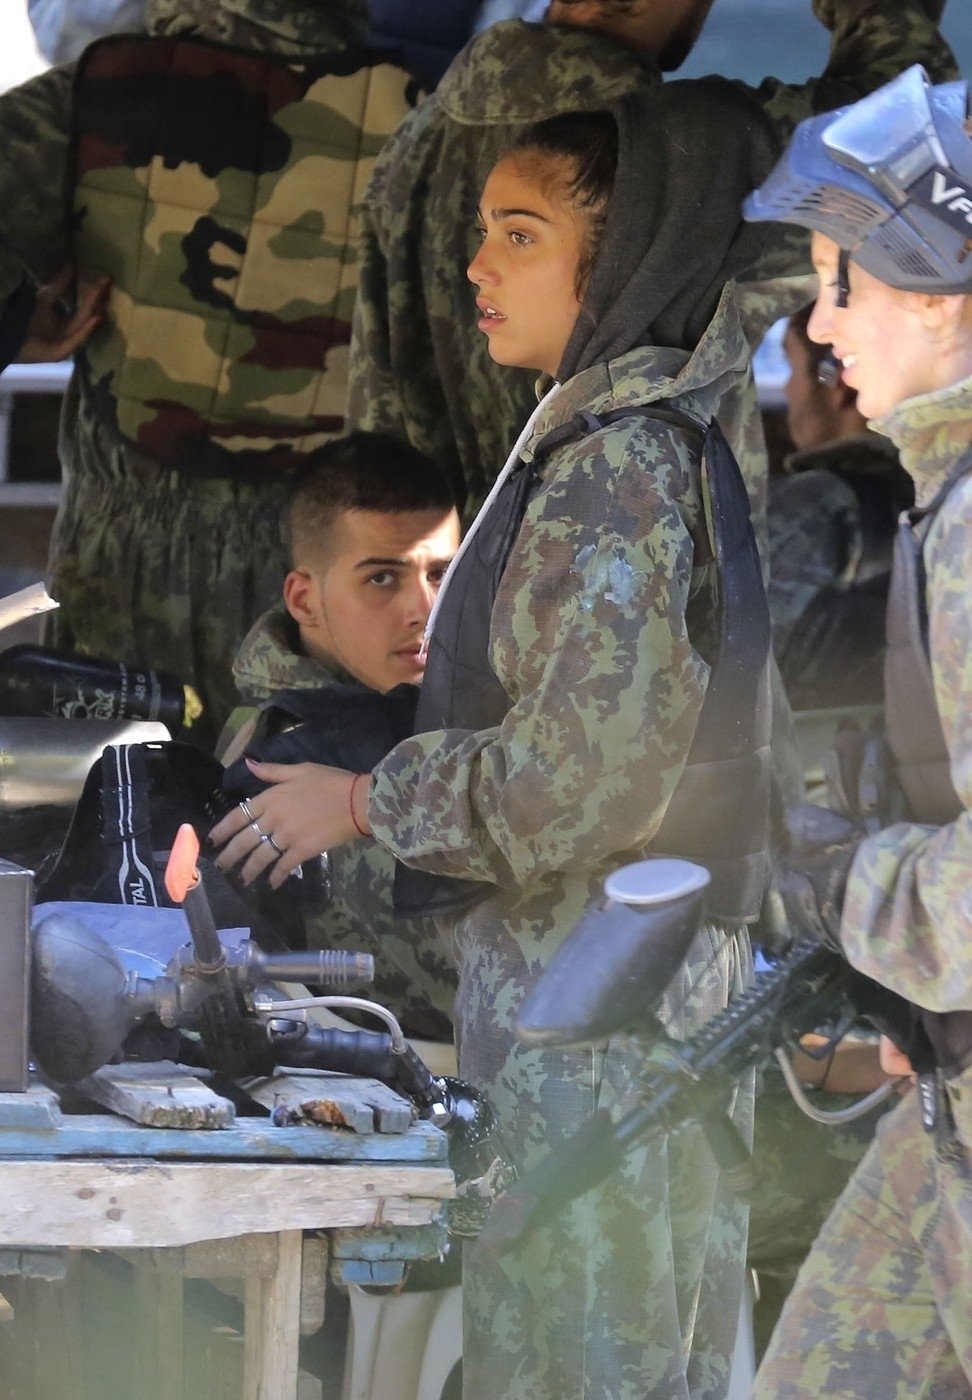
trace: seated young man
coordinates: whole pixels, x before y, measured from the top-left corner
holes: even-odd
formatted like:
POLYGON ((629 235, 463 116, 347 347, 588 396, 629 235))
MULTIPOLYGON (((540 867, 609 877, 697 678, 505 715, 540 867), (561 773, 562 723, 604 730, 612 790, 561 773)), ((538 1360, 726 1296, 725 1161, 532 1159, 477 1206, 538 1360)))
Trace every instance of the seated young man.
MULTIPOLYGON (((227 765, 244 752, 254 730, 259 707, 281 690, 353 683, 385 693, 404 682, 419 683, 424 665, 418 651, 437 588, 459 543, 459 521, 448 483, 434 463, 411 446, 382 433, 354 432, 311 453, 293 480, 282 523, 291 568, 283 583, 283 602, 260 618, 244 640, 233 667, 234 679, 243 704, 232 713, 216 751, 227 765)), ((376 977, 372 993, 398 1015, 409 1034, 450 1041, 456 972, 431 921, 394 919, 390 903, 394 859, 373 841, 341 847, 330 854, 333 895, 329 905, 311 920, 307 935, 313 946, 355 948, 376 954, 376 977)))
POLYGON ((404 682, 419 683, 425 665, 419 654, 422 635, 438 586, 458 545, 459 521, 447 481, 432 461, 411 446, 385 434, 358 431, 315 450, 294 477, 281 525, 291 567, 283 583, 283 602, 260 617, 243 641, 233 666, 234 681, 244 705, 233 711, 217 747, 217 754, 227 765, 243 752, 257 707, 278 690, 354 681, 383 693, 404 682))

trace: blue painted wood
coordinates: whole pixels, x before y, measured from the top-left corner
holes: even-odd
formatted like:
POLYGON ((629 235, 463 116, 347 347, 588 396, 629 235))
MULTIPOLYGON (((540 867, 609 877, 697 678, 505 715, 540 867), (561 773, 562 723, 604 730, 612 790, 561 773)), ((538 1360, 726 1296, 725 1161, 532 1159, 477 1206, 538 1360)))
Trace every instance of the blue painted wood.
POLYGON ((33 1082, 25 1092, 0 1092, 0 1130, 11 1128, 55 1128, 62 1120, 58 1097, 53 1091, 33 1082))
POLYGON ((449 1244, 446 1227, 439 1222, 427 1225, 367 1228, 335 1229, 330 1236, 331 1257, 335 1260, 350 1259, 358 1260, 395 1259, 407 1260, 435 1258, 444 1254, 449 1244))
POLYGON ((395 1287, 404 1280, 406 1263, 398 1260, 377 1261, 350 1259, 336 1262, 335 1269, 344 1284, 352 1285, 395 1287))
POLYGON ((405 1133, 360 1135, 347 1130, 322 1126, 272 1127, 268 1119, 237 1119, 233 1126, 216 1130, 157 1129, 132 1123, 110 1115, 64 1115, 60 1128, 0 1128, 0 1158, 151 1158, 162 1160, 313 1161, 350 1164, 367 1162, 442 1163, 447 1159, 447 1140, 440 1130, 425 1122, 414 1123, 405 1133))

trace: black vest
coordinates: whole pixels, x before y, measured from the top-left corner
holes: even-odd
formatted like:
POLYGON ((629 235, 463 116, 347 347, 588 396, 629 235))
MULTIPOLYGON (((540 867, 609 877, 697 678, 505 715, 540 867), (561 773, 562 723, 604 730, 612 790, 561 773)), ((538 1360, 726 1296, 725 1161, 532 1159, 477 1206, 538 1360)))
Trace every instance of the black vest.
MULTIPOLYGON (((616 410, 600 416, 582 412, 546 435, 537 445, 532 464, 520 464, 506 481, 452 576, 433 630, 416 716, 416 734, 452 727, 471 731, 499 726, 512 704, 489 664, 490 619, 501 577, 537 481, 535 467, 554 450, 623 418, 646 417, 678 425, 701 454, 701 469, 709 488, 713 539, 709 540, 701 521, 695 561, 717 560, 720 586, 718 644, 688 760, 651 847, 652 853, 695 860, 709 868, 712 878, 707 897, 707 917, 726 923, 750 922, 757 915, 767 877, 770 779, 769 617, 745 488, 735 459, 716 423, 704 430, 693 418, 661 403, 616 410)), ((488 895, 493 887, 477 882, 434 875, 398 865, 393 895, 396 912, 405 915, 463 910, 488 895)))
MULTIPOLYGON (((887 647, 885 663, 885 718, 887 739, 894 759, 896 775, 908 802, 914 821, 939 826, 955 821, 964 809, 951 781, 949 757, 936 700, 928 647, 928 627, 923 547, 934 520, 952 489, 972 471, 972 451, 963 454, 928 507, 902 513, 895 545, 887 618, 887 647)), ((942 1013, 920 1010, 920 1020, 933 1049, 935 1061, 948 1073, 956 1072, 972 1058, 972 1010, 942 1013)))

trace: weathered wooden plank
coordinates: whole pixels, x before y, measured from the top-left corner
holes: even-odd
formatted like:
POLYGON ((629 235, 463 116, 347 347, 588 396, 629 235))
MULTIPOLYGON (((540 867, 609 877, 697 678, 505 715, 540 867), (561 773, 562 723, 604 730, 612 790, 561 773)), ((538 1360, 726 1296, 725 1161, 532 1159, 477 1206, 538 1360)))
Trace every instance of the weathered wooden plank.
POLYGON ((161 1273, 149 1267, 138 1267, 135 1271, 135 1336, 138 1353, 136 1373, 138 1387, 137 1400, 184 1400, 184 1375, 183 1279, 179 1276, 161 1273))
POLYGON ((66 1251, 59 1249, 1 1249, 0 1254, 0 1277, 27 1277, 52 1282, 59 1282, 67 1277, 67 1258, 66 1251))
POLYGON ((247 1084, 248 1093, 265 1107, 330 1126, 344 1126, 359 1134, 383 1133, 388 1134, 404 1133, 415 1119, 415 1111, 409 1101, 378 1080, 337 1074, 325 1071, 307 1071, 281 1068, 274 1076, 247 1084))
POLYGON ((278 1269, 270 1279, 247 1281, 245 1299, 243 1400, 296 1400, 297 1390, 302 1247, 302 1236, 300 1230, 286 1230, 279 1235, 278 1269))
POLYGON ((0 1092, 0 1129, 43 1128, 56 1128, 62 1120, 58 1097, 51 1089, 39 1084, 33 1084, 24 1092, 0 1092))
POLYGON ((319 1331, 324 1323, 329 1249, 328 1237, 322 1234, 309 1234, 303 1239, 302 1253, 300 1311, 300 1335, 311 1336, 319 1331))
POLYGON ((394 1259, 407 1260, 426 1260, 436 1258, 443 1254, 448 1244, 448 1235, 444 1225, 436 1223, 418 1227, 400 1227, 393 1230, 387 1227, 377 1230, 360 1229, 352 1230, 335 1230, 331 1233, 330 1246, 332 1257, 338 1259, 382 1260, 394 1259))
POLYGON ((157 1128, 194 1130, 227 1128, 235 1120, 235 1107, 230 1101, 216 1094, 186 1068, 168 1061, 155 1063, 127 1063, 105 1066, 77 1085, 86 1097, 137 1123, 157 1128))
POLYGON ((0 1130, 0 1160, 23 1158, 101 1158, 150 1159, 166 1161, 263 1159, 280 1161, 349 1162, 426 1162, 445 1161, 449 1152, 445 1135, 426 1121, 415 1123, 406 1133, 361 1135, 317 1125, 276 1128, 266 1118, 238 1118, 233 1126, 214 1133, 150 1128, 107 1115, 65 1115, 62 1128, 45 1130, 29 1128, 0 1130))
POLYGON ((419 1225, 438 1220, 442 1201, 455 1194, 452 1173, 445 1167, 416 1164, 317 1165, 282 1163, 175 1163, 78 1161, 6 1161, 2 1168, 4 1210, 0 1213, 0 1247, 17 1244, 125 1247, 175 1245, 254 1232, 381 1225, 419 1225))
POLYGON ((137 1268, 145 1267, 186 1278, 218 1279, 251 1276, 270 1277, 276 1270, 278 1262, 277 1236, 265 1233, 251 1233, 235 1237, 194 1242, 183 1246, 132 1250, 118 1250, 112 1251, 137 1268))
POLYGON ((385 1260, 343 1259, 334 1261, 333 1269, 336 1276, 344 1285, 370 1286, 396 1289, 404 1282, 406 1266, 405 1260, 385 1260))

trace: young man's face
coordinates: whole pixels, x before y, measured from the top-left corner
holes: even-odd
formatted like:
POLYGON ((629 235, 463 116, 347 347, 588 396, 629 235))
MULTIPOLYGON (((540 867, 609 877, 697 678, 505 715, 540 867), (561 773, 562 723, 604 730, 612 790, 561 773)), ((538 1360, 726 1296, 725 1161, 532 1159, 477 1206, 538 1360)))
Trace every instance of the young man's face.
POLYGON ((335 521, 322 545, 320 560, 289 572, 283 590, 288 609, 299 625, 305 653, 320 660, 335 662, 366 686, 384 692, 403 682, 419 682, 425 665, 418 656, 423 631, 441 580, 459 542, 458 513, 434 510, 410 512, 345 511, 335 521))

